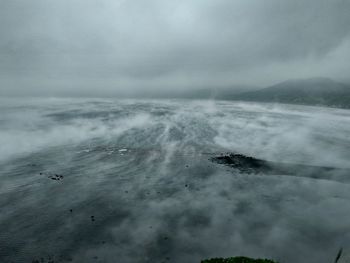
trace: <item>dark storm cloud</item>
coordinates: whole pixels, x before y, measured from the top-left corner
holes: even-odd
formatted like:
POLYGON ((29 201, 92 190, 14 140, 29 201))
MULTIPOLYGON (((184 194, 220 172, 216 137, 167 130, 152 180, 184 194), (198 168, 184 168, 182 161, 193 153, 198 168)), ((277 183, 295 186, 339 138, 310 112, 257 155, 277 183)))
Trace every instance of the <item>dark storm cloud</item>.
POLYGON ((241 83, 257 85, 266 85, 288 78, 299 77, 326 76, 345 80, 350 59, 350 15, 350 1, 345 0, 297 1, 279 1, 275 0, 261 1, 254 0, 242 1, 215 0, 197 1, 171 1, 157 0, 147 1, 125 0, 113 1, 109 0, 93 1, 3 0, 0 4, 0 57, 1 94, 12 93, 32 94, 68 92, 84 93, 98 87, 99 92, 106 92, 154 87, 158 88, 189 87, 199 87, 203 85, 224 85, 241 83))

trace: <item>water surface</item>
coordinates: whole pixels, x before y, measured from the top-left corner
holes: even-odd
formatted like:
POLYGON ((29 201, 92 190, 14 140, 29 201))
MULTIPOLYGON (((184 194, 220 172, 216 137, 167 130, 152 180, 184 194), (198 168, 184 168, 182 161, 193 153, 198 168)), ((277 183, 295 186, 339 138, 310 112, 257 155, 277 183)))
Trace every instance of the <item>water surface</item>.
POLYGON ((339 248, 350 244, 350 184, 336 180, 338 174, 325 179, 280 174, 272 175, 245 173, 210 161, 210 157, 227 152, 235 152, 274 162, 342 168, 350 168, 350 111, 336 109, 300 106, 244 103, 216 101, 166 100, 48 99, 1 99, 0 108, 0 262, 32 262, 36 260, 47 262, 169 262, 194 263, 208 257, 244 256, 273 258, 283 263, 306 262, 313 263, 332 262, 339 248))

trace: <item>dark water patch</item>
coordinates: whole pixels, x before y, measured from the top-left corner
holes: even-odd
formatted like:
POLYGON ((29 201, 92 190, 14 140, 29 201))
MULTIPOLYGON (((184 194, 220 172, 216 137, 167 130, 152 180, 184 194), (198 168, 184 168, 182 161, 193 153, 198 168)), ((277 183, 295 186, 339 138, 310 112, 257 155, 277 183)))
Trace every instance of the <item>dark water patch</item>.
POLYGON ((132 114, 125 111, 120 110, 116 110, 110 109, 112 110, 98 111, 88 111, 88 112, 81 110, 73 110, 54 113, 47 114, 46 117, 52 118, 53 120, 62 122, 63 121, 68 121, 76 119, 101 119, 108 120, 117 118, 121 118, 129 116, 132 114))

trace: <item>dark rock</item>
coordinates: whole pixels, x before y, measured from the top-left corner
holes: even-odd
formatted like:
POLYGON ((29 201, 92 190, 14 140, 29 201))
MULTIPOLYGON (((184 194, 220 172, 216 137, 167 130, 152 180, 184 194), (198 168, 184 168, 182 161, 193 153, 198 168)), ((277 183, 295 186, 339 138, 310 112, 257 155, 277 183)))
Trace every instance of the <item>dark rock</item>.
POLYGON ((233 168, 239 169, 240 171, 250 173, 263 172, 267 172, 272 170, 273 168, 269 162, 240 154, 231 154, 225 155, 221 154, 221 156, 215 157, 211 159, 213 161, 218 163, 227 165, 233 168))
POLYGON ((337 263, 339 260, 342 254, 343 249, 341 247, 340 250, 339 250, 335 260, 334 262, 337 263))
POLYGON ((268 161, 259 159, 252 157, 234 153, 227 154, 222 154, 218 156, 208 159, 214 162, 225 165, 238 170, 243 173, 252 174, 277 175, 290 175, 303 177, 307 177, 319 179, 325 179, 339 181, 343 182, 349 180, 348 176, 350 169, 316 166, 309 165, 288 163, 276 162, 268 161))
POLYGON ((58 181, 63 179, 64 177, 64 176, 59 174, 55 174, 53 175, 48 175, 48 177, 49 179, 58 181))

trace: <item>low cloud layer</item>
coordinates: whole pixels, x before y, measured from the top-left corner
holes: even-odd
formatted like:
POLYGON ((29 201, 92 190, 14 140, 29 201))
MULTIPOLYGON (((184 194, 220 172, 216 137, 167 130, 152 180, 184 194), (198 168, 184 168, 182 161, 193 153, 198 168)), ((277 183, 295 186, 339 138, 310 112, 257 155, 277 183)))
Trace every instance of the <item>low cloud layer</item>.
POLYGON ((149 1, 125 0, 114 1, 108 0, 97 1, 93 0, 60 1, 34 0, 27 1, 15 0, 5 0, 0 3, 0 95, 88 95, 129 94, 150 89, 177 89, 200 88, 204 86, 222 86, 242 84, 263 86, 291 78, 304 78, 316 76, 330 77, 347 82, 350 57, 350 1, 343 0, 297 1, 258 0, 238 1, 219 0, 193 1, 175 1, 153 0, 149 1))

